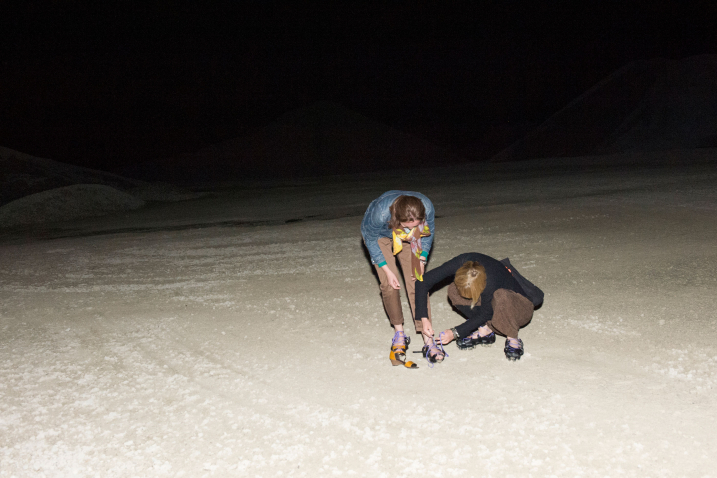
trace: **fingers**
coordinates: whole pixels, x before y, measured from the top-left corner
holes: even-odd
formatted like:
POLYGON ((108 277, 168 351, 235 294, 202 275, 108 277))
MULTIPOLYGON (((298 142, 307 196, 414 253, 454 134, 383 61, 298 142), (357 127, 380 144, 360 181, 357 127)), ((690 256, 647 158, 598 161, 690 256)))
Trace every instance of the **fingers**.
POLYGON ((400 284, 396 276, 392 273, 387 273, 387 275, 388 281, 391 287, 397 290, 400 289, 400 284))
POLYGON ((446 345, 453 341, 455 337, 454 338, 453 332, 449 329, 440 334, 442 344, 446 345))

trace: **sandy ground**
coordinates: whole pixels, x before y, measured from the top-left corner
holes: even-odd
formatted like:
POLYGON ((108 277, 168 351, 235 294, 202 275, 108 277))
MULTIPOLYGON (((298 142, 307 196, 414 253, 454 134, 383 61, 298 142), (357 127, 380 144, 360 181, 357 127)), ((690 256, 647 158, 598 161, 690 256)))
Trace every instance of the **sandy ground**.
MULTIPOLYGON (((49 228, 36 241, 20 234, 0 236, 0 477, 403 476, 585 476, 716 477, 717 298, 717 170, 713 159, 675 168, 564 167, 565 162, 537 163, 526 167, 457 168, 404 175, 367 176, 225 192, 213 196, 49 228), (417 353, 418 371, 391 366, 387 356, 392 333, 382 308, 376 278, 361 246, 359 224, 368 201, 391 188, 421 190, 435 201, 437 234, 429 269, 462 252, 477 251, 510 260, 547 293, 545 303, 522 333, 527 355, 514 364, 504 358, 501 339, 493 346, 462 352, 450 344, 446 361, 430 369, 417 353)), ((446 303, 445 288, 432 294, 435 328, 444 329, 461 321, 446 303)))

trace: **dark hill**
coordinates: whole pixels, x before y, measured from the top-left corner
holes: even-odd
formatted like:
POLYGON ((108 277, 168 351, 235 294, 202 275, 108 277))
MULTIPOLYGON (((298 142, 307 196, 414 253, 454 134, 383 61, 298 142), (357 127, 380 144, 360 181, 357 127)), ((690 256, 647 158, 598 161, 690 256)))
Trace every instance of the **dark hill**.
POLYGON ((636 151, 650 151, 717 147, 717 55, 702 55, 679 60, 658 59, 631 63, 617 71, 559 111, 530 133, 494 157, 492 161, 506 161, 548 157, 564 157, 636 151))
POLYGON ((43 158, 39 158, 4 147, 0 147, 0 205, 5 204, 18 198, 48 190, 78 184, 100 184, 123 190, 131 190, 140 186, 141 182, 102 171, 75 166, 43 158))
POLYGON ((124 172, 135 177, 193 183, 202 182, 208 183, 267 177, 308 177, 407 168, 416 168, 458 163, 466 160, 433 144, 394 129, 330 102, 319 102, 308 107, 286 113, 270 124, 246 136, 230 140, 211 146, 192 154, 156 162, 134 172, 124 172))

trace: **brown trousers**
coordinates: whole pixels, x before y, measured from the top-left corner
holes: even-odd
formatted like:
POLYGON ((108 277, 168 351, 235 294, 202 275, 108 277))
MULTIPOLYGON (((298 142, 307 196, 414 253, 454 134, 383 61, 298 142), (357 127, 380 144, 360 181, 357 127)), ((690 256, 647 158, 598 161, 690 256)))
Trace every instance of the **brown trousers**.
MULTIPOLYGON (((534 309, 532 302, 522 295, 506 289, 499 289, 494 292, 492 299, 492 304, 494 313, 492 319, 485 324, 494 332, 499 335, 507 337, 518 338, 518 333, 520 328, 528 324, 532 318, 534 309)), ((463 298, 458 292, 454 283, 451 283, 448 290, 448 297, 452 304, 456 306, 470 306, 470 300, 463 298)), ((479 301, 475 306, 480 306, 480 298, 479 301)))
MULTIPOLYGON (((404 319, 399 290, 393 289, 388 281, 388 277, 381 267, 375 265, 380 283, 380 290, 384 306, 390 322, 393 325, 404 325, 404 319)), ((415 329, 417 333, 422 333, 422 325, 421 318, 415 318, 415 283, 412 278, 411 267, 411 251, 407 244, 396 256, 401 267, 404 283, 414 322, 415 329)), ((378 239, 378 244, 386 260, 388 268, 399 278, 399 274, 392 250, 392 238, 382 237, 378 239)), ((430 321, 431 316, 430 301, 428 303, 428 317, 430 321)))

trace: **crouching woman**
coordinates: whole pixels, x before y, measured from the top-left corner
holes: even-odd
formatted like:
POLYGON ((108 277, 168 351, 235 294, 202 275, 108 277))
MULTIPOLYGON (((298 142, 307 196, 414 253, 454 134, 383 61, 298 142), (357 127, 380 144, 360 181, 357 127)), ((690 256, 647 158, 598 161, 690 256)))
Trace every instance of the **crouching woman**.
MULTIPOLYGON (((443 332, 439 336, 439 343, 447 344, 456 339, 458 348, 467 349, 480 345, 489 345, 494 343, 496 333, 506 337, 504 351, 506 358, 513 361, 520 359, 524 352, 523 342, 518 337, 519 329, 529 323, 532 318, 535 305, 528 296, 508 265, 489 256, 478 253, 465 253, 424 274, 424 281, 416 283, 416 317, 425 317, 428 294, 432 288, 449 278, 453 279, 448 291, 448 297, 452 304, 466 319, 463 323, 443 332)), ((433 330, 424 330, 424 332, 433 335, 433 330)))

